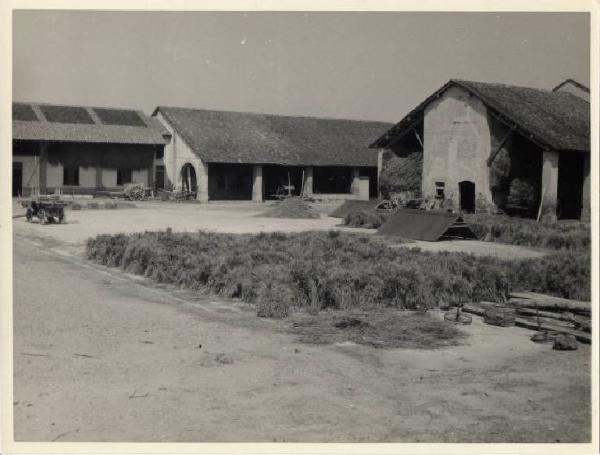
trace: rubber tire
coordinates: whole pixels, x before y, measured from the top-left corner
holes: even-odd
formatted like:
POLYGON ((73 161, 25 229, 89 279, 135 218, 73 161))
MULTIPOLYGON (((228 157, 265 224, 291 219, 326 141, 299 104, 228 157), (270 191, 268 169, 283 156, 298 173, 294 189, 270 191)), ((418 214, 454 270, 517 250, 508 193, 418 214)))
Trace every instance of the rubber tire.
POLYGON ((44 209, 39 209, 38 212, 38 216, 41 225, 44 225, 48 223, 48 219, 46 215, 46 213, 44 209))
POLYGON ((28 207, 26 211, 26 218, 27 222, 31 222, 31 220, 33 216, 33 209, 30 207, 28 207))

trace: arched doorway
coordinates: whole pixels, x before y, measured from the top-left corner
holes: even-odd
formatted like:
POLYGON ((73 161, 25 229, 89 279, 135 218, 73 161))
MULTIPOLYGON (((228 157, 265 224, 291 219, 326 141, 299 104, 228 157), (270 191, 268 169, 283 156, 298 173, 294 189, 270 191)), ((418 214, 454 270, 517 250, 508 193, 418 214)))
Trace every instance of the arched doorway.
POLYGON ((461 211, 468 213, 473 213, 475 210, 475 183, 470 181, 460 181, 459 184, 459 197, 460 207, 461 211))
POLYGON ((182 191, 186 191, 195 192, 197 191, 197 183, 195 169, 190 163, 185 163, 181 170, 181 176, 182 188, 181 186, 182 191))

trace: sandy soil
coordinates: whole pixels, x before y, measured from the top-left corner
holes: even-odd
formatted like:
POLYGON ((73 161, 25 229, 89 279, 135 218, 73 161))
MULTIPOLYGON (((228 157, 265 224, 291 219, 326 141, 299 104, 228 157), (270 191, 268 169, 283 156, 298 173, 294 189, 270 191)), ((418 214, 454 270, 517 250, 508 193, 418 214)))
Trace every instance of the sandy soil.
MULTIPOLYGON (((175 231, 196 231, 201 230, 232 233, 249 233, 281 231, 286 232, 297 232, 309 230, 338 230, 372 235, 376 231, 372 229, 347 228, 340 225, 341 219, 326 216, 341 203, 314 204, 315 209, 321 214, 321 219, 284 219, 260 217, 261 213, 268 209, 268 203, 260 204, 248 202, 216 203, 205 204, 183 203, 137 202, 138 208, 109 210, 67 210, 67 225, 51 225, 41 226, 36 223, 27 223, 24 217, 15 218, 13 225, 15 232, 34 237, 41 237, 69 244, 73 246, 82 246, 86 239, 101 233, 135 232, 171 228, 175 231)), ((465 252, 480 255, 490 255, 508 259, 519 259, 543 256, 547 251, 510 245, 478 241, 456 241, 399 243, 397 239, 391 238, 387 240, 392 247, 411 248, 418 247, 425 251, 465 252)), ((15 216, 24 215, 24 209, 14 203, 13 212, 15 216)))
MULTIPOLYGON (((286 329, 285 322, 260 319, 244 304, 191 294, 87 263, 83 258, 67 253, 63 243, 51 239, 34 240, 15 219, 14 269, 14 406, 15 438, 20 441, 186 441, 421 442, 584 442, 590 439, 590 348, 582 345, 577 352, 559 352, 529 341, 530 332, 519 328, 501 328, 484 325, 477 319, 466 329, 470 336, 464 345, 434 350, 380 349, 349 343, 322 346, 302 344, 286 329)), ((121 220, 133 217, 127 226, 119 226, 114 218, 107 218, 106 226, 83 222, 86 211, 72 217, 82 222, 64 226, 26 226, 80 239, 96 230, 151 228, 137 223, 152 215, 143 208, 117 214, 121 220)), ((172 224, 193 223, 181 215, 197 208, 173 210, 172 224)), ((200 220, 215 212, 207 210, 197 212, 194 219, 200 220)), ((101 223, 102 211, 89 216, 101 223)), ((233 214, 222 215, 233 222, 240 219, 233 214)))

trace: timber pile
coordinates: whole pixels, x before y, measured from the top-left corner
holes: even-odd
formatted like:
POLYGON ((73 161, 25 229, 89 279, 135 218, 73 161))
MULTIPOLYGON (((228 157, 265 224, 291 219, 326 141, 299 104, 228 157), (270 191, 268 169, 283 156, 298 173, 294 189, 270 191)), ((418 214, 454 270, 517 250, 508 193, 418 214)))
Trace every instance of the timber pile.
POLYGON ((591 344, 591 302, 586 302, 570 300, 546 295, 527 292, 521 293, 511 293, 508 301, 502 304, 487 302, 472 303, 464 306, 465 312, 484 317, 485 322, 502 326, 513 325, 514 317, 514 325, 541 332, 560 333, 571 335, 579 342, 591 344))

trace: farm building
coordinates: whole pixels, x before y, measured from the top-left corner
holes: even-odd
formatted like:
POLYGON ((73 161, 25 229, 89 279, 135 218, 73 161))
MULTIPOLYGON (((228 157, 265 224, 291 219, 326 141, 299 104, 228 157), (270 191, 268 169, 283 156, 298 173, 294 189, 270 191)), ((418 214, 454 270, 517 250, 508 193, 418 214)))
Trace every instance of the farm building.
POLYGON ((13 141, 13 195, 48 194, 59 190, 67 194, 94 194, 100 191, 121 191, 124 185, 131 182, 140 182, 152 187, 160 176, 160 166, 165 145, 169 140, 168 133, 156 119, 145 115, 141 112, 132 110, 32 103, 13 103, 12 111, 13 141))
POLYGON ((391 124, 375 122, 269 115, 253 113, 229 112, 158 106, 153 114, 170 132, 172 140, 165 148, 164 164, 168 182, 177 188, 196 192, 199 201, 220 200, 249 200, 260 201, 276 197, 281 191, 309 195, 322 199, 367 199, 377 196, 377 157, 367 145, 389 128, 391 124))
POLYGON ((418 191, 425 197, 444 198, 463 211, 496 211, 535 216, 541 206, 544 217, 573 219, 588 218, 590 209, 590 117, 589 90, 574 81, 567 80, 552 91, 505 85, 451 79, 373 143, 370 147, 379 149, 379 170, 384 191, 418 191), (389 177, 398 179, 389 185, 389 177))

